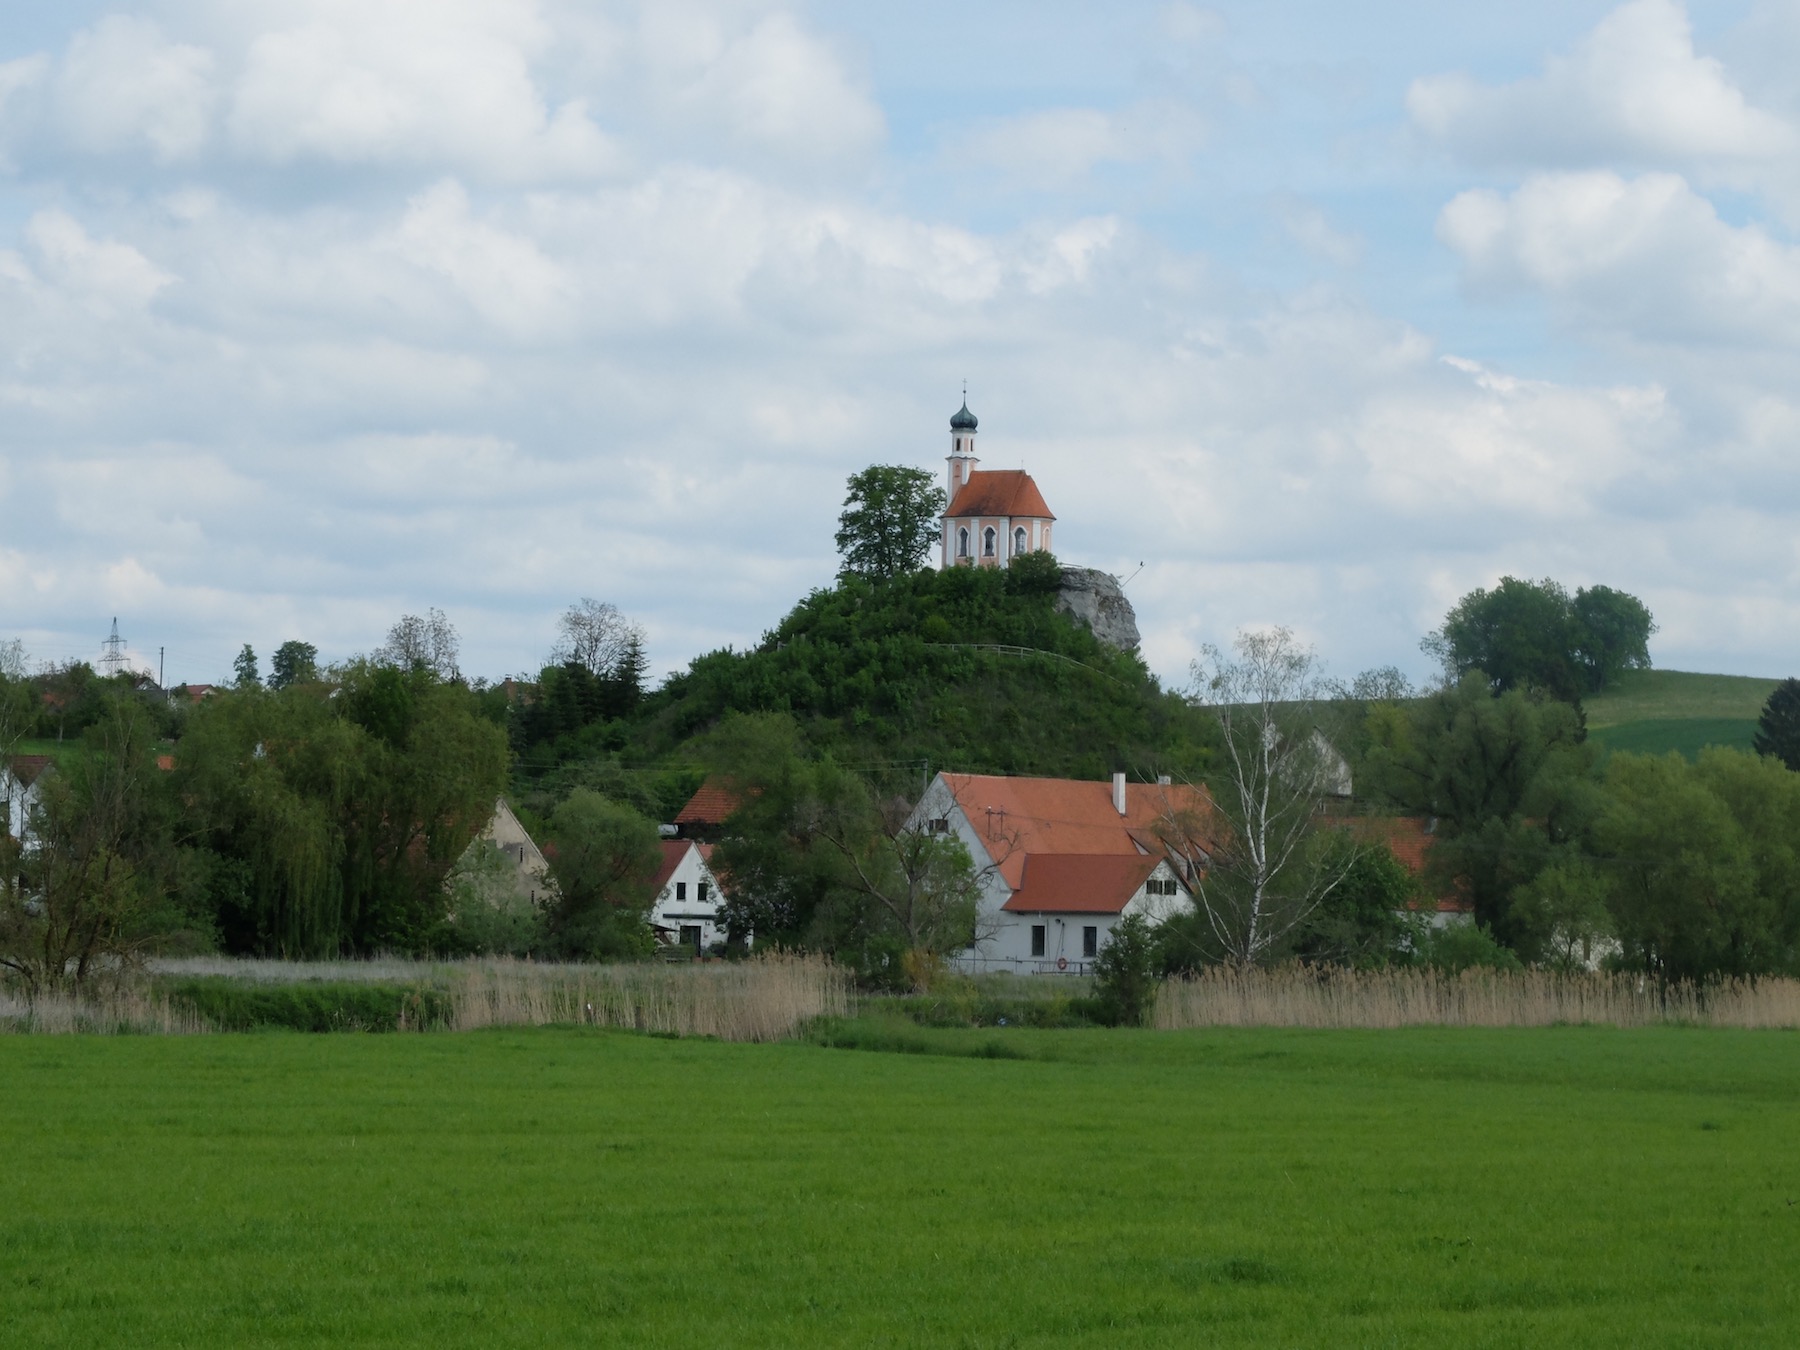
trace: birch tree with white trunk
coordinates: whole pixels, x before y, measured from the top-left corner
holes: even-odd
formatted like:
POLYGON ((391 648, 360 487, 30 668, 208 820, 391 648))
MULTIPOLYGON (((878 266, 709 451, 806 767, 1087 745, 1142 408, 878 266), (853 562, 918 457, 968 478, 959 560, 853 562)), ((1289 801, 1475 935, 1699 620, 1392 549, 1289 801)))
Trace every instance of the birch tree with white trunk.
POLYGON ((1341 884, 1355 857, 1354 839, 1341 830, 1321 831, 1321 813, 1343 787, 1344 765, 1333 743, 1335 689, 1324 679, 1315 652, 1301 645, 1286 627, 1239 632, 1229 653, 1208 644, 1192 668, 1194 701, 1213 710, 1222 734, 1218 768, 1206 781, 1215 806, 1203 857, 1192 858, 1195 896, 1225 961, 1247 967, 1268 956, 1341 884))

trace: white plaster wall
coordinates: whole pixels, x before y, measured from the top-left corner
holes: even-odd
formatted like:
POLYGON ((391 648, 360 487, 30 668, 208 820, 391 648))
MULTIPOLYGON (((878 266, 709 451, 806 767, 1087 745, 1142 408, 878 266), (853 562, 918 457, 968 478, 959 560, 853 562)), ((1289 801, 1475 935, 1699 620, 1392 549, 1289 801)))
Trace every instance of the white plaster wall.
POLYGON ((673 931, 677 936, 682 925, 701 925, 703 949, 726 939, 727 931, 718 916, 723 897, 716 879, 701 857, 698 848, 689 848, 652 905, 651 922, 673 931), (700 901, 698 887, 703 882, 707 887, 706 901, 700 901), (685 887, 685 898, 678 898, 677 885, 685 887))

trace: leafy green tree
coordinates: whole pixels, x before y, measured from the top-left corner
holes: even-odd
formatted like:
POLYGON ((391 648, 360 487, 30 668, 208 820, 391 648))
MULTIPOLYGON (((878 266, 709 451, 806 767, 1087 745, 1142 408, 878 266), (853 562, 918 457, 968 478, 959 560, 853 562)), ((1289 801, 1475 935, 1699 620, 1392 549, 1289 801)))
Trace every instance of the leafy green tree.
POLYGON ((1622 671, 1651 668, 1648 640, 1658 629, 1648 608, 1636 597, 1603 585, 1577 590, 1571 608, 1574 631, 1573 658, 1583 674, 1586 692, 1599 693, 1614 683, 1622 671))
POLYGON ((1545 935, 1513 912, 1514 892, 1580 838, 1600 807, 1593 775, 1594 751, 1584 740, 1580 716, 1574 707, 1515 689, 1491 697, 1485 676, 1478 672, 1403 709, 1379 706, 1369 712, 1371 745, 1363 765, 1363 788, 1371 797, 1409 814, 1437 817, 1439 824, 1429 868, 1434 887, 1458 886, 1473 901, 1477 921, 1530 958, 1545 935))
POLYGON ((1493 692, 1537 688, 1565 701, 1578 700, 1582 683, 1573 655, 1576 642, 1571 599, 1563 587, 1551 579, 1535 582, 1505 576, 1493 590, 1478 589, 1464 596, 1446 617, 1441 629, 1427 640, 1427 650, 1438 656, 1456 681, 1478 671, 1485 675, 1493 692))
POLYGON ((252 645, 245 643, 233 664, 235 683, 240 690, 260 687, 261 681, 258 669, 258 661, 252 645))
POLYGON ((1582 694, 1602 692, 1623 670, 1649 667, 1648 639, 1657 629, 1649 610, 1637 598, 1605 586, 1579 589, 1573 597, 1555 580, 1528 581, 1507 576, 1491 591, 1482 588, 1465 595, 1449 613, 1440 629, 1425 640, 1424 649, 1441 661, 1452 681, 1482 671, 1495 694, 1514 689, 1539 689, 1562 701, 1576 702, 1582 694))
POLYGON ((1591 969, 1615 927, 1609 907, 1610 883, 1600 869, 1585 858, 1563 855, 1544 867, 1532 879, 1516 888, 1511 898, 1511 911, 1516 923, 1538 935, 1537 947, 1540 959, 1553 968, 1567 971, 1591 969))
POLYGON ((290 639, 279 646, 272 659, 269 687, 276 691, 297 683, 308 682, 317 679, 317 648, 312 644, 298 640, 290 639))
POLYGON ((468 691, 429 674, 357 663, 348 668, 336 696, 317 685, 292 685, 276 693, 236 692, 209 700, 195 709, 176 752, 178 789, 188 805, 198 847, 234 865, 212 870, 226 887, 218 894, 220 931, 230 950, 312 956, 386 949, 417 950, 429 945, 446 912, 445 876, 489 817, 506 778, 507 755, 504 731, 478 714, 468 691))
POLYGON ((1424 913, 1411 908, 1425 896, 1418 878, 1383 844, 1375 843, 1353 848, 1341 881, 1296 931, 1289 952, 1299 959, 1361 967, 1377 967, 1405 959, 1423 935, 1424 913))
MULTIPOLYGON (((1783 968, 1792 957, 1782 929, 1791 930, 1794 882, 1791 841, 1773 876, 1758 866, 1759 845, 1766 842, 1767 828, 1747 828, 1732 809, 1747 779, 1769 797, 1791 840, 1800 807, 1800 783, 1774 761, 1738 754, 1735 758, 1763 767, 1759 775, 1717 761, 1722 752, 1708 751, 1700 764, 1690 764, 1678 755, 1660 757, 1614 754, 1607 763, 1608 805, 1594 830, 1595 850, 1609 859, 1612 907, 1626 962, 1669 979, 1698 979, 1717 974, 1743 975, 1783 968)), ((1753 805, 1739 798, 1739 811, 1753 805)))
POLYGON ((550 820, 546 855, 558 893, 548 915, 551 938, 562 954, 588 959, 641 957, 652 952, 655 942, 648 926, 648 913, 654 898, 650 885, 660 859, 656 826, 631 808, 586 789, 577 789, 557 808, 550 820))
POLYGON ((1760 714, 1753 744, 1757 754, 1777 759, 1790 770, 1800 771, 1800 679, 1789 678, 1784 680, 1771 692, 1760 714))
POLYGON ((116 975, 156 945, 155 915, 164 907, 174 883, 169 807, 155 763, 156 727, 147 710, 134 698, 113 698, 104 715, 88 732, 83 754, 58 773, 39 779, 42 794, 30 822, 32 845, 19 860, 24 875, 0 877, 0 968, 11 972, 33 994, 116 975))
POLYGON ((835 540, 841 557, 840 574, 883 581, 921 568, 938 536, 946 499, 943 490, 935 485, 932 475, 915 467, 874 465, 851 477, 835 540))
POLYGON ((1133 914, 1122 919, 1114 927, 1094 962, 1094 990, 1104 1021, 1117 1026, 1142 1026, 1148 1024, 1160 985, 1158 974, 1159 954, 1156 932, 1142 914, 1133 914))

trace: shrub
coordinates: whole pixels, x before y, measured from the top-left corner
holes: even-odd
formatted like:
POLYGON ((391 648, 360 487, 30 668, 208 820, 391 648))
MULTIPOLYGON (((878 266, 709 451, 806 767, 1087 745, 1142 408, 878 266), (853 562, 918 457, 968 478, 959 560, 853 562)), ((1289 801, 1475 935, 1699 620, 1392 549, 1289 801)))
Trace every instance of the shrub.
POLYGON ((1113 928, 1109 942, 1101 950, 1094 963, 1094 989, 1102 1020, 1112 1025, 1141 1026, 1148 1022, 1159 986, 1158 971, 1160 956, 1151 927, 1141 915, 1130 915, 1113 928))
POLYGON ((1431 932, 1422 944, 1420 953, 1426 966, 1453 974, 1475 967, 1506 971, 1518 971, 1524 969, 1522 963, 1512 951, 1500 943, 1487 928, 1471 923, 1451 925, 1431 932))
POLYGON ((447 1022, 451 1000, 445 991, 426 985, 376 984, 359 982, 319 981, 285 984, 257 984, 226 977, 195 977, 168 982, 162 991, 173 1005, 192 1011, 220 1031, 243 1031, 261 1028, 279 1028, 310 1032, 349 1031, 392 1031, 399 1028, 403 1017, 408 1026, 418 1028, 447 1022))

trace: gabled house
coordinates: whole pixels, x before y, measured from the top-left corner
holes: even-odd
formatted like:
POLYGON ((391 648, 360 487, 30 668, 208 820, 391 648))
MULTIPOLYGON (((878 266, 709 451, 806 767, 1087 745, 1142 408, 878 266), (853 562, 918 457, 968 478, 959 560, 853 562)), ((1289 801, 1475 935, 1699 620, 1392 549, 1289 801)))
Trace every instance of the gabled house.
MULTIPOLYGON (((1388 849, 1399 863, 1416 877, 1425 878, 1429 854, 1436 837, 1436 819, 1419 816, 1344 816, 1325 819, 1328 826, 1347 830, 1363 844, 1378 844, 1388 849)), ((1453 886, 1408 906, 1415 913, 1422 913, 1431 927, 1440 929, 1453 925, 1473 922, 1473 907, 1468 898, 1453 886)))
POLYGON ((710 864, 712 845, 689 839, 661 840, 662 861, 652 883, 655 893, 649 920, 658 942, 667 947, 683 946, 699 956, 727 937, 727 930, 718 913, 725 897, 710 864))
MULTIPOLYGON (((484 899, 499 909, 522 903, 540 907, 555 895, 555 884, 551 877, 547 859, 503 798, 496 798, 493 814, 469 848, 471 852, 486 843, 496 848, 510 864, 503 877, 495 877, 483 882, 484 899)), ((470 856, 466 850, 464 860, 470 856)))
POLYGON ((930 784, 908 821, 913 828, 960 838, 975 864, 982 891, 974 943, 952 961, 966 970, 1011 970, 1021 973, 1086 973, 1123 918, 1140 913, 1155 924, 1191 905, 1192 870, 1204 854, 1197 844, 1212 815, 1212 801, 1202 788, 1168 783, 1130 783, 1122 773, 1107 782, 940 773, 930 784))
POLYGON ((0 809, 8 837, 22 844, 29 844, 30 813, 39 799, 46 776, 56 771, 52 757, 40 755, 17 755, 0 766, 0 809))

